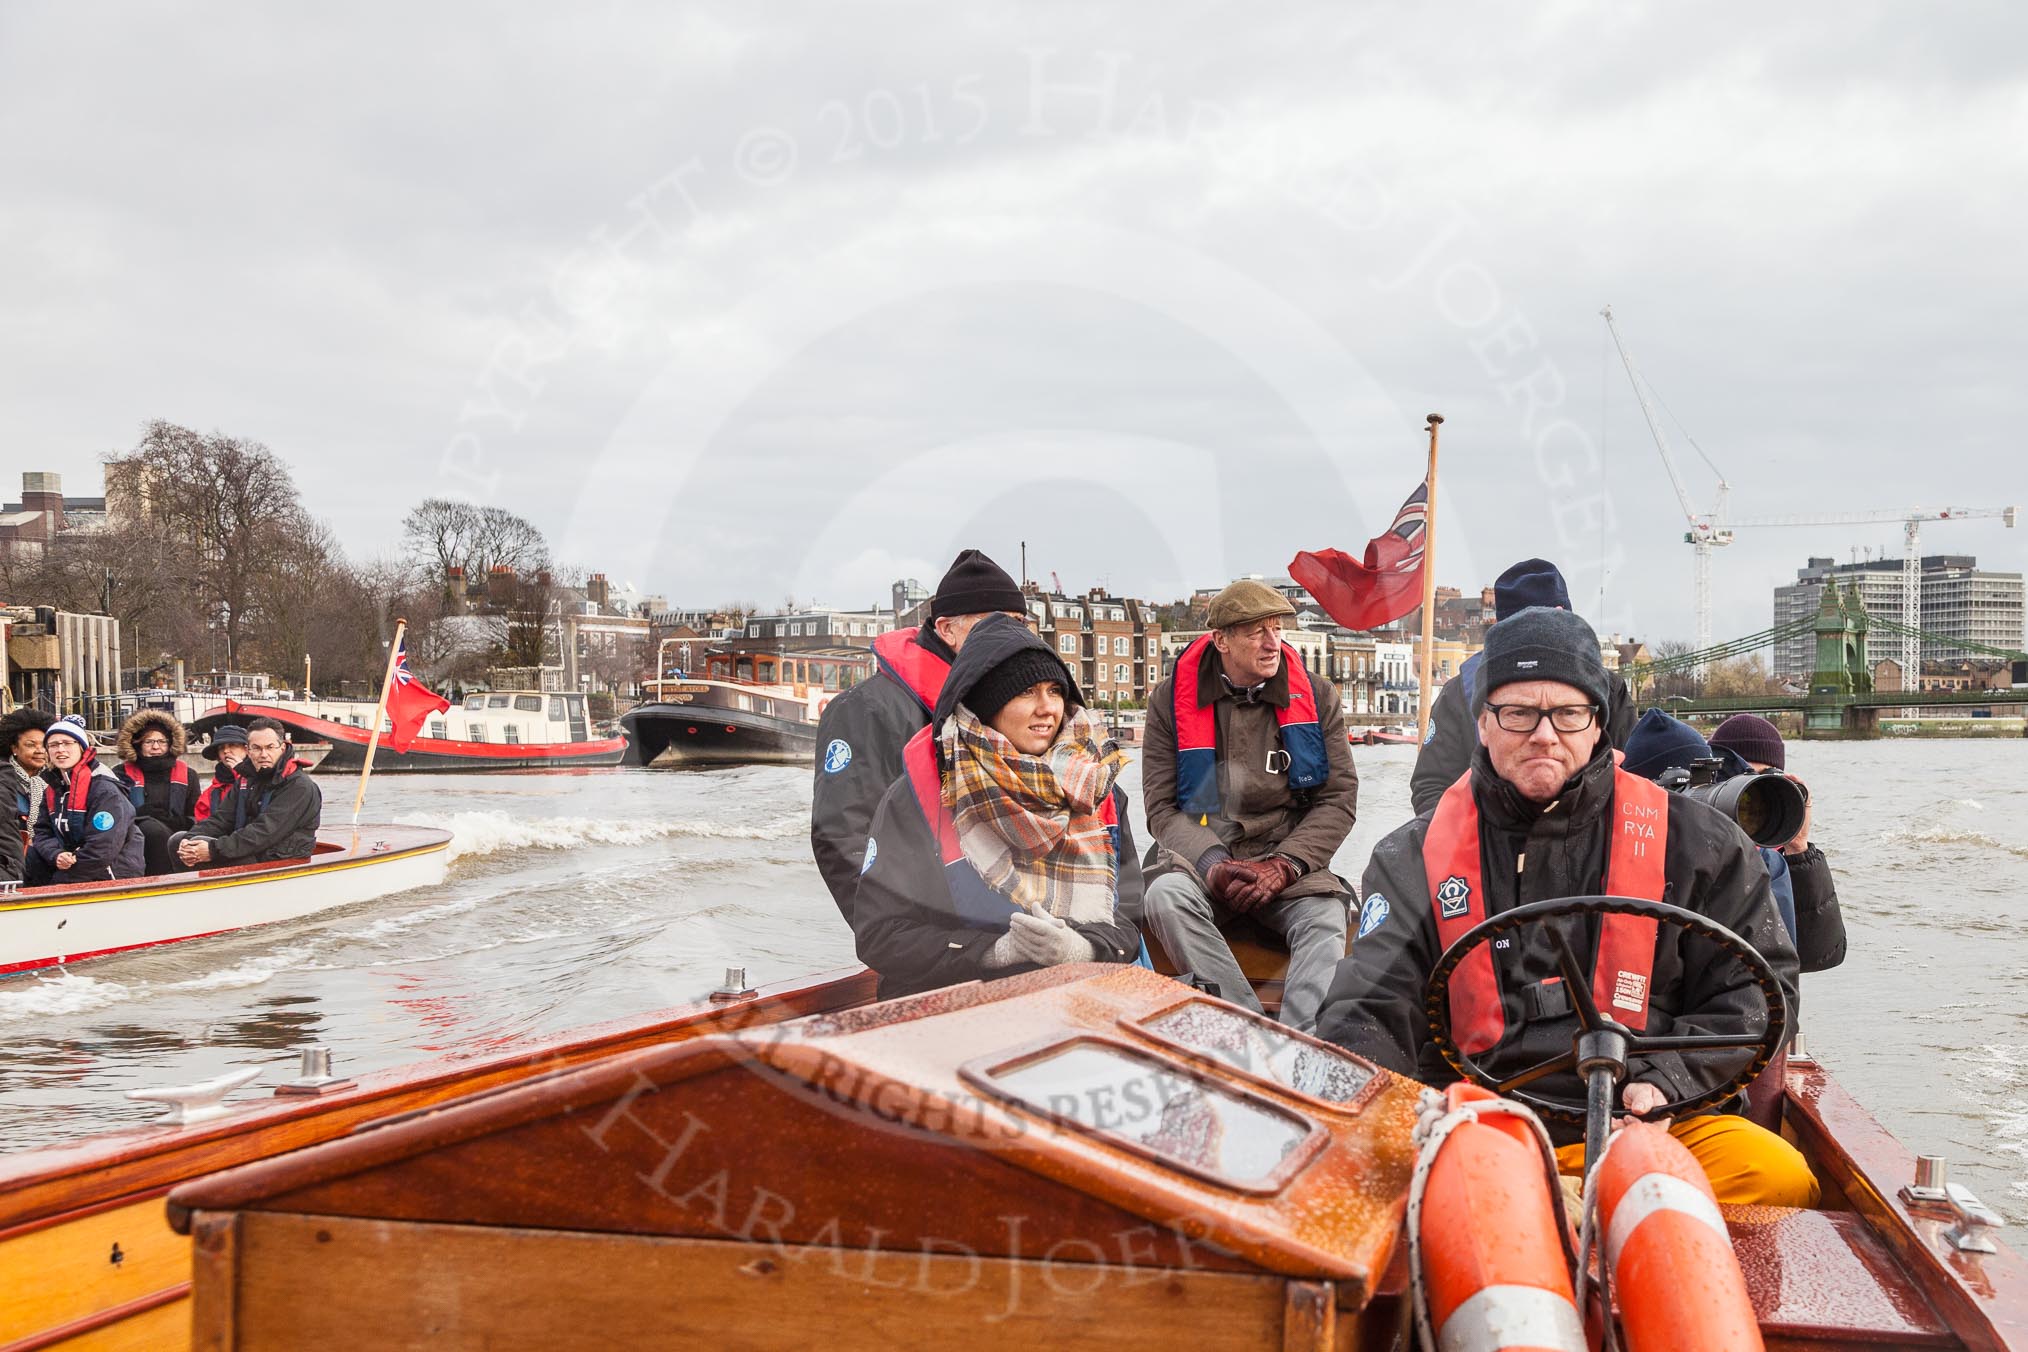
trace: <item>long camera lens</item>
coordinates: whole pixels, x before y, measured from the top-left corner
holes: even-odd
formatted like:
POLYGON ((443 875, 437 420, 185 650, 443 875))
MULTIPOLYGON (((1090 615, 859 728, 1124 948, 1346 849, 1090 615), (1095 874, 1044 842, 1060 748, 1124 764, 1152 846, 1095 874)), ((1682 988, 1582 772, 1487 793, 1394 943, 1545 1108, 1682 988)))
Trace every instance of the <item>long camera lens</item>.
POLYGON ((1715 783, 1688 785, 1679 791, 1708 803, 1735 821, 1758 846, 1778 847, 1793 839, 1803 827, 1806 799, 1801 788, 1778 771, 1769 771, 1755 774, 1743 774, 1715 783))

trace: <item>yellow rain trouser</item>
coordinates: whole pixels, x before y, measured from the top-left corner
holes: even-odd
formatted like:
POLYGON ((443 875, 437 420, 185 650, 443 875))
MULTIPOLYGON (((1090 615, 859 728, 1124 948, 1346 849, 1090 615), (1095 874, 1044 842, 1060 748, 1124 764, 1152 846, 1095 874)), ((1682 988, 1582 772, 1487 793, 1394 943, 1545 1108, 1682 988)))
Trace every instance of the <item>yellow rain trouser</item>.
MULTIPOLYGON (((1822 1190, 1801 1153, 1784 1138, 1738 1115, 1699 1115, 1673 1123, 1669 1133, 1687 1148, 1704 1170, 1719 1202, 1808 1208, 1817 1205, 1822 1190)), ((1559 1170, 1566 1175, 1581 1175, 1585 1152, 1581 1141, 1556 1150, 1559 1170)))

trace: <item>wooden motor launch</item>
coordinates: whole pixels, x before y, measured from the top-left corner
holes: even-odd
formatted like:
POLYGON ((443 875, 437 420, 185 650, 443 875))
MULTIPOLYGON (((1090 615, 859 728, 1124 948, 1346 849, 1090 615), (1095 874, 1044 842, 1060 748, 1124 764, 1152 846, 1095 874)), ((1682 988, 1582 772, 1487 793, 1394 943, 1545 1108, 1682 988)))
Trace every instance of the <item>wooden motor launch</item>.
MULTIPOLYGON (((1420 1086, 1144 969, 1081 965, 871 1005, 873 974, 848 971, 751 991, 730 980, 723 997, 542 1042, 500 1047, 359 1077, 318 1098, 252 1098, 202 1126, 136 1128, 0 1161, 0 1347, 187 1344, 209 1347, 396 1346, 804 1346, 828 1332, 842 1345, 1017 1346, 1379 1348, 1399 1347, 1409 1283, 1403 1232, 1420 1086), (163 1194, 179 1184, 173 1215, 197 1244, 165 1228, 163 1194)), ((1771 1348, 2028 1348, 2028 1264, 1943 1203, 1902 1190, 1917 1161, 1812 1061, 1792 1056, 1783 1075, 1782 1124, 1825 1186, 1819 1208, 1719 1207, 1761 1332, 1771 1348)))

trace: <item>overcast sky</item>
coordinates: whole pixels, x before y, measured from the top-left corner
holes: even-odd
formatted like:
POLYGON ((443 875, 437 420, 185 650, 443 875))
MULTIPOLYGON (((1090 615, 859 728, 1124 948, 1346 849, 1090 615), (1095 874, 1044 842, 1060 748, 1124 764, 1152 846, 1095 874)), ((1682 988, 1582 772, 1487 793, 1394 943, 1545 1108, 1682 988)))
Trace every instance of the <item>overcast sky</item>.
MULTIPOLYGON (((901 574, 931 582, 966 544, 1065 583, 1165 599, 1243 572, 1281 573, 1297 548, 1362 547, 1422 475, 1425 413, 1443 412, 1438 579, 1470 589, 1530 554, 1558 560, 1595 623, 1652 639, 1691 635, 1691 563, 1682 514, 1597 311, 1610 301, 1634 356, 1671 411, 1674 449, 1699 511, 1716 489, 1690 438, 1730 477, 1734 517, 2021 502, 2028 359, 2028 9, 1838 4, 1775 6, 869 6, 0 6, 0 475, 53 468, 73 495, 99 492, 97 463, 155 417, 266 441, 358 559, 393 550, 404 510, 429 494, 468 495, 535 519, 566 560, 693 605, 732 599, 874 604, 901 574)), ((1715 564, 1718 637, 1766 627, 1772 588, 1812 554, 1901 549, 1891 525, 1748 531, 1715 564)), ((2021 570, 2028 531, 1978 521, 1930 528, 1924 547, 2021 570)))

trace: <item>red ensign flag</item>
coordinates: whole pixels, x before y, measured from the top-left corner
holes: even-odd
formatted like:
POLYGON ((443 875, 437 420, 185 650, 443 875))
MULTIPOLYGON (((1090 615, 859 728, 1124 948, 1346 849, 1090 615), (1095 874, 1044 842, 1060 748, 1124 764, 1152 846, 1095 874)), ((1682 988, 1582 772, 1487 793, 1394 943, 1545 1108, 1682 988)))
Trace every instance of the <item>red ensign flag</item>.
POLYGON ((1424 482, 1408 497, 1386 532, 1366 544, 1363 564, 1335 549, 1299 552, 1290 564, 1290 578, 1305 587, 1328 614, 1346 628, 1364 631, 1395 620, 1415 609, 1422 600, 1428 485, 1424 482))
POLYGON ((425 688, 409 669, 404 640, 397 652, 393 673, 393 685, 386 695, 386 710, 392 726, 387 738, 389 745, 398 752, 406 752, 420 734, 424 722, 430 715, 446 712, 450 706, 449 700, 425 688))

